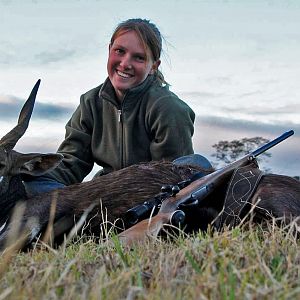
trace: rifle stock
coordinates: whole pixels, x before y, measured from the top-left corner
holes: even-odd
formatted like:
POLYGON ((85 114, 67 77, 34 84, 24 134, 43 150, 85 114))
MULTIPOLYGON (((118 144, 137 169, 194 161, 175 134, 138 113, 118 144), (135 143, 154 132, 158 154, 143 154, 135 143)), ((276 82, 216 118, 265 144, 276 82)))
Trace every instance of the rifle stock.
POLYGON ((197 200, 199 202, 205 199, 216 187, 220 186, 228 180, 233 173, 235 169, 242 167, 253 161, 256 157, 287 138, 295 133, 292 129, 277 138, 238 160, 229 164, 222 168, 217 170, 210 174, 191 182, 189 185, 183 188, 175 195, 168 197, 163 201, 157 214, 149 219, 144 220, 140 222, 119 234, 120 241, 125 245, 130 245, 135 242, 141 241, 150 236, 155 237, 158 235, 164 224, 170 223, 174 215, 178 210, 179 206, 192 200, 197 200))

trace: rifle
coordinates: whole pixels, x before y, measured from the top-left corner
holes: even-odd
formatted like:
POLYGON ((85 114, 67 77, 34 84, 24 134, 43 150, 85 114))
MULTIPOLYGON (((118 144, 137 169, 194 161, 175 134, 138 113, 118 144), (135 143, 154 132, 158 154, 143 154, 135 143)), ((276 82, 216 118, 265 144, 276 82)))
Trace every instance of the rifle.
POLYGON ((133 226, 122 232, 118 235, 121 242, 126 245, 130 245, 134 242, 143 240, 148 236, 152 236, 156 237, 164 225, 170 223, 177 226, 183 223, 186 214, 179 208, 185 205, 198 205, 218 187, 227 181, 233 173, 235 169, 245 166, 254 161, 256 157, 293 135, 295 131, 291 130, 284 133, 280 136, 262 146, 238 160, 231 163, 226 166, 211 173, 203 177, 199 178, 196 173, 190 180, 182 182, 170 189, 164 190, 160 194, 138 206, 130 210, 125 214, 128 224, 133 226), (152 212, 157 214, 148 219, 140 221, 152 212))

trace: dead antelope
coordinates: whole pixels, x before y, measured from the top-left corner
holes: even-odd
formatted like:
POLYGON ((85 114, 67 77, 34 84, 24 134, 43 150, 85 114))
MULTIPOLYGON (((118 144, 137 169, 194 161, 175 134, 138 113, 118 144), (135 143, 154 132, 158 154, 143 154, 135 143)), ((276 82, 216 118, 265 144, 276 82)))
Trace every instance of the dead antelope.
MULTIPOLYGON (((113 222, 122 216, 124 212, 159 193, 162 185, 167 184, 174 185, 193 176, 200 168, 193 166, 180 166, 167 162, 153 162, 135 165, 126 168, 94 179, 88 182, 79 183, 33 197, 27 199, 21 176, 23 174, 40 175, 57 165, 61 160, 61 156, 54 154, 47 155, 43 154, 21 154, 13 150, 14 146, 25 131, 29 122, 39 84, 39 81, 33 89, 20 114, 18 125, 0 140, 0 174, 1 178, 0 189, 0 248, 3 249, 14 220, 10 220, 12 215, 12 211, 18 201, 26 204, 20 220, 21 228, 27 232, 27 244, 44 231, 49 221, 52 204, 55 200, 54 221, 57 229, 54 235, 56 237, 69 231, 87 209, 93 207, 89 215, 89 229, 98 235, 101 225, 104 221, 113 222), (27 222, 33 218, 36 222, 27 222)), ((255 210, 263 218, 269 215, 277 217, 295 217, 300 215, 300 182, 288 176, 272 175, 265 175, 260 182, 257 189, 250 202, 255 203, 259 201, 258 206, 255 210)), ((220 187, 198 206, 193 208, 189 222, 197 229, 200 223, 206 225, 214 219, 222 209, 224 202, 224 187, 220 187)), ((208 174, 212 170, 200 170, 208 174)))
POLYGON ((14 206, 17 200, 26 199, 26 192, 21 177, 22 174, 26 174, 38 176, 45 173, 58 165, 62 159, 62 155, 52 154, 39 154, 35 153, 25 154, 14 151, 13 149, 17 142, 24 134, 28 126, 33 109, 36 96, 40 83, 40 79, 35 85, 28 99, 21 110, 17 126, 4 136, 0 141, 0 199, 1 203, 0 222, 0 227, 5 222, 11 210, 14 206))

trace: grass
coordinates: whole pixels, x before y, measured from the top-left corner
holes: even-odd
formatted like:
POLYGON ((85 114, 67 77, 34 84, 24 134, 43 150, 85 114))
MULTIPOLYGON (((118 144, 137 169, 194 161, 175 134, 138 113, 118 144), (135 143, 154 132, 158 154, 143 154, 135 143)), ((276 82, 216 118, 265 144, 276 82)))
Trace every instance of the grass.
MULTIPOLYGON (((140 244, 131 249, 124 249, 115 235, 111 243, 97 242, 86 237, 73 239, 72 242, 58 249, 39 246, 28 252, 16 253, 11 259, 0 281, 0 299, 139 299, 296 299, 300 299, 300 259, 299 242, 290 230, 269 223, 266 227, 245 225, 234 229, 221 232, 198 233, 188 237, 182 234, 174 239, 155 240, 140 244)), ((4 263, 1 257, 0 264, 4 263)))

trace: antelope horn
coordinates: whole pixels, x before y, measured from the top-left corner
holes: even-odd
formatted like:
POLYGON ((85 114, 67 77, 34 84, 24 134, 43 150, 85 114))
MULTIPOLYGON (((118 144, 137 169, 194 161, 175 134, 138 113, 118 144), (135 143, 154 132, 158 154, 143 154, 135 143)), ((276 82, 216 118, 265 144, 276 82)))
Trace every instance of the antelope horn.
POLYGON ((34 105, 37 93, 40 83, 40 79, 39 79, 34 86, 28 99, 25 103, 20 113, 17 126, 16 126, 0 140, 0 147, 2 147, 7 151, 8 151, 12 150, 18 141, 24 134, 28 126, 30 120, 34 105))

